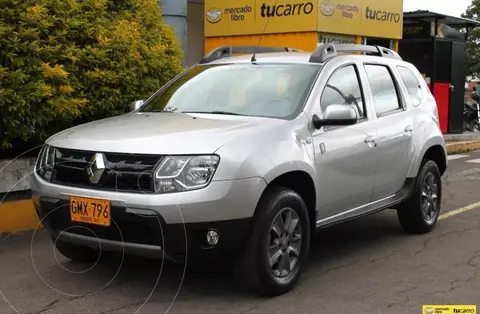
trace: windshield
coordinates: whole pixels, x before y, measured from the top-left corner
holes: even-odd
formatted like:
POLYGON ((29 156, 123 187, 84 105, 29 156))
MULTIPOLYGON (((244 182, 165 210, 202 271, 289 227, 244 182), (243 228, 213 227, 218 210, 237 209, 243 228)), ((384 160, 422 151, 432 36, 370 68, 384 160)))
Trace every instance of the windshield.
POLYGON ((140 110, 142 112, 179 112, 228 114, 266 117, 289 118, 295 115, 301 110, 312 85, 320 68, 318 65, 300 64, 226 64, 222 65, 200 65, 192 68, 152 96, 140 110))

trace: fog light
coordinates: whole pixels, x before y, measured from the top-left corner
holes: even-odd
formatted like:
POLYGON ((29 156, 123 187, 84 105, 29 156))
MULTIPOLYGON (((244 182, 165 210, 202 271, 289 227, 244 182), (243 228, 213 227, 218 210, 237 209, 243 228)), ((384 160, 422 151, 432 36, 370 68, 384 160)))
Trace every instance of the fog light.
POLYGON ((206 237, 207 237, 207 241, 209 245, 214 246, 218 244, 219 240, 219 235, 216 231, 210 230, 209 232, 208 230, 206 237))

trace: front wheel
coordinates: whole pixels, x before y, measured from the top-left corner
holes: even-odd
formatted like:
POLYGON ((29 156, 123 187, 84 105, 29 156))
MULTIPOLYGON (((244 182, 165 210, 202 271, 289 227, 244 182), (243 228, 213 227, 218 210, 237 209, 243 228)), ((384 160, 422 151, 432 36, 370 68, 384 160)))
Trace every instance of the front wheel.
POLYGON ((243 256, 236 262, 235 271, 237 279, 249 289, 261 294, 269 296, 278 296, 291 290, 297 283, 303 270, 310 244, 310 228, 308 211, 303 199, 294 191, 284 188, 270 188, 261 199, 256 210, 251 231, 243 256))
POLYGON ((413 193, 407 201, 401 205, 397 212, 400 223, 403 228, 406 232, 421 234, 430 232, 434 227, 438 219, 440 213, 442 190, 442 185, 440 172, 436 163, 430 160, 424 160, 416 180, 413 193))

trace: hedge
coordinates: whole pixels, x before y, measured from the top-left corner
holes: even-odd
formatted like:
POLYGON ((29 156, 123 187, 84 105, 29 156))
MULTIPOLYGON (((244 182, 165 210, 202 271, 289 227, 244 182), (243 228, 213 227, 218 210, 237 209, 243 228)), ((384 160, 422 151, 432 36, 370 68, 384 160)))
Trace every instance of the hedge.
POLYGON ((44 139, 56 132, 78 123, 125 113, 129 103, 137 99, 144 99, 181 71, 182 50, 173 30, 162 22, 161 10, 157 0, 0 0, 0 143, 4 149, 10 147, 14 141, 28 141, 32 139, 44 139))

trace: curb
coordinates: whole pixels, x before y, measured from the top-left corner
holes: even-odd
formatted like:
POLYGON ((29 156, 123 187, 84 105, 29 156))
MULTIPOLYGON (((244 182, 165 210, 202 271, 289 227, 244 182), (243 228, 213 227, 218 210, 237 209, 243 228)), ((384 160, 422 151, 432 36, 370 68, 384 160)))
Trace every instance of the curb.
POLYGON ((457 154, 464 153, 480 149, 480 140, 475 140, 477 141, 468 141, 458 142, 448 143, 446 144, 447 150, 447 154, 451 155, 453 154, 457 154))
POLYGON ((24 200, 11 201, 0 203, 0 234, 10 234, 33 230, 37 228, 43 228, 39 224, 39 220, 37 216, 33 201, 32 199, 22 199, 24 200))

